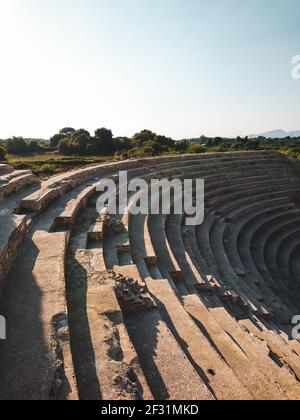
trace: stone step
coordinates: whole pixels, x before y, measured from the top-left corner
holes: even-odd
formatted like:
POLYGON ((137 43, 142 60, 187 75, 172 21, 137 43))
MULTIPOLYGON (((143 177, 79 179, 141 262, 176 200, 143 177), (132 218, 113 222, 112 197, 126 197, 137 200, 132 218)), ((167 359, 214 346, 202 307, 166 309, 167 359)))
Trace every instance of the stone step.
POLYGON ((13 194, 29 186, 39 182, 37 178, 29 171, 26 172, 28 173, 18 174, 17 174, 9 179, 2 183, 0 181, 0 203, 4 201, 8 197, 13 194))
POLYGON ((141 312, 126 314, 125 319, 126 326, 140 360, 142 368, 154 397, 157 400, 213 400, 213 396, 190 363, 178 345, 174 337, 162 319, 157 309, 152 309, 141 312))
POLYGON ((7 174, 13 171, 14 169, 10 165, 6 164, 0 164, 0 176, 7 174))
POLYGON ((238 378, 250 392, 254 399, 259 400, 281 400, 285 399, 285 395, 268 375, 252 362, 240 347, 219 325, 207 309, 197 297, 192 295, 182 297, 183 305, 186 310, 199 326, 199 328, 203 330, 216 346, 224 359, 231 368, 238 378))
POLYGON ((17 215, 6 215, 4 216, 0 216, 0 280, 0 292, 4 286, 6 279, 8 273, 15 259, 18 250, 26 235, 28 226, 27 225, 27 221, 25 216, 17 215))
POLYGON ((96 187, 97 183, 92 183, 94 184, 89 185, 74 198, 69 201, 66 207, 55 219, 54 224, 52 230, 54 231, 57 229, 65 228, 66 229, 71 229, 81 209, 86 206, 88 201, 96 192, 96 187))
POLYGON ((13 332, 1 346, 0 366, 1 370, 0 399, 27 399, 31 400, 66 399, 77 399, 78 397, 69 340, 68 319, 66 309, 64 265, 67 236, 63 233, 49 233, 42 231, 38 231, 26 240, 20 249, 21 255, 26 254, 26 264, 21 266, 16 263, 10 275, 11 282, 7 285, 4 303, 5 312, 9 323, 8 329, 13 332), (29 309, 22 311, 22 316, 15 312, 15 307, 21 307, 21 305, 29 309), (15 287, 19 290, 17 297, 14 291, 15 287))
POLYGON ((234 399, 239 400, 252 399, 251 395, 245 386, 244 387, 233 372, 222 359, 201 331, 186 312, 177 297, 168 280, 157 280, 147 279, 146 283, 150 292, 156 301, 159 309, 172 333, 201 378, 212 391, 216 398, 221 400, 234 399))

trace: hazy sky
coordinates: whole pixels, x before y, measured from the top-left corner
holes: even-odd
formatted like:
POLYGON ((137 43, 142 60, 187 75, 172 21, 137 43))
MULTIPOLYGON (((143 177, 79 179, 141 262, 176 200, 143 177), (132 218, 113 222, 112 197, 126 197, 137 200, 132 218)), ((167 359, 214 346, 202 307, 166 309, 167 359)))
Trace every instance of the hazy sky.
POLYGON ((300 54, 300 0, 0 0, 0 138, 16 135, 39 137, 49 137, 64 126, 90 129, 105 126, 112 129, 115 135, 130 135, 145 128, 177 138, 194 137, 202 134, 231 136, 249 134, 274 129, 300 129, 300 82, 291 78, 292 56, 300 54))

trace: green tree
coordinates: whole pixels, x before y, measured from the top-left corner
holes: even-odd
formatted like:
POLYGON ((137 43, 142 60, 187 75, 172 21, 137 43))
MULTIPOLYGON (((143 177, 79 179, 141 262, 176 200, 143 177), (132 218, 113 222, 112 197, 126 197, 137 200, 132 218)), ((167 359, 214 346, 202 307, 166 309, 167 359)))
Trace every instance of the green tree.
POLYGON ((113 156, 116 150, 112 131, 108 129, 104 128, 100 128, 95 131, 95 136, 94 140, 96 143, 97 150, 99 155, 104 155, 113 156))
POLYGON ((83 135, 87 137, 88 138, 92 137, 91 136, 89 132, 87 130, 83 129, 78 129, 80 130, 77 130, 72 134, 71 139, 74 140, 78 137, 83 135))
POLYGON ((93 142, 88 143, 86 147, 86 154, 90 156, 96 156, 97 154, 97 149, 96 144, 93 140, 93 142))
POLYGON ((179 141, 175 142, 175 147, 174 145, 175 151, 182 153, 188 152, 187 151, 189 144, 187 140, 182 140, 184 141, 179 141))
POLYGON ((44 150, 44 146, 36 140, 32 140, 27 143, 27 152, 30 153, 42 153, 44 150))
POLYGON ((62 139, 59 143, 58 148, 59 153, 66 156, 74 154, 73 153, 73 149, 71 140, 68 138, 64 138, 66 139, 62 139))
POLYGON ((154 139, 154 142, 158 143, 162 146, 166 146, 170 149, 174 149, 175 145, 176 142, 172 139, 165 136, 157 135, 156 135, 154 139))
POLYGON ((136 146, 144 146, 142 145, 149 142, 155 140, 156 134, 153 132, 149 130, 143 130, 139 133, 137 133, 133 136, 132 141, 135 147, 136 146))
POLYGON ((54 136, 50 138, 50 143, 51 147, 57 147, 59 143, 62 139, 66 138, 66 135, 62 134, 55 134, 54 136))
POLYGON ((90 135, 89 137, 86 133, 82 132, 82 133, 75 137, 72 143, 75 153, 78 154, 83 155, 87 153, 87 148, 90 142, 90 135))
POLYGON ((66 127, 62 129, 59 132, 59 134, 63 135, 66 139, 66 137, 70 137, 76 133, 76 130, 74 128, 68 127, 66 127))
POLYGON ((14 137, 12 138, 7 140, 7 149, 8 153, 12 154, 16 154, 16 155, 20 154, 24 154, 28 152, 28 145, 24 138, 20 137, 14 137))
POLYGON ((118 138, 114 138, 114 147, 116 151, 116 152, 121 151, 127 151, 131 149, 132 147, 131 139, 130 139, 127 137, 116 137, 118 138))

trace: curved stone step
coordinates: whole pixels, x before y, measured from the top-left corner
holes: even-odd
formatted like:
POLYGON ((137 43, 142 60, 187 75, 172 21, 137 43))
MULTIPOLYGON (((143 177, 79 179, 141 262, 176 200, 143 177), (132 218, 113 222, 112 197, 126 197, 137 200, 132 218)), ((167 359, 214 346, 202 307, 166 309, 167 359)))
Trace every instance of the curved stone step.
POLYGON ((0 309, 6 316, 9 334, 6 341, 1 344, 0 357, 1 382, 0 387, 0 399, 27 399, 31 400, 44 399, 78 399, 77 390, 69 342, 69 334, 65 292, 64 264, 67 236, 63 233, 51 233, 36 231, 23 244, 18 255, 18 262, 10 273, 0 309))

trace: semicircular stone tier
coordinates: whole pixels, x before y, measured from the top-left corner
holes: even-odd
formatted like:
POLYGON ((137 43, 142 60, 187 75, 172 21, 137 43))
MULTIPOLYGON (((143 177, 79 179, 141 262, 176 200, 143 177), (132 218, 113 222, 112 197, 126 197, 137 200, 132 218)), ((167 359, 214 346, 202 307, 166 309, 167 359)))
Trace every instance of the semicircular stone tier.
MULTIPOLYGON (((28 171, 16 171, 8 165, 0 165, 0 308, 1 322, 6 321, 6 340, 0 340, 0 399, 50 400, 300 400, 300 346, 292 321, 300 312, 300 163, 281 154, 266 151, 173 156, 125 161, 84 167, 40 182, 28 171), (112 214, 104 203, 99 209, 103 192, 97 192, 98 181, 108 178, 115 181, 116 188, 109 197, 118 205, 122 199, 118 176, 120 171, 127 171, 128 182, 142 178, 150 185, 152 179, 205 179, 205 216, 202 224, 189 226, 187 213, 173 211, 178 204, 173 195, 160 214, 137 214, 131 210, 141 198, 140 190, 129 192, 125 214, 112 214)), ((142 196, 158 208, 169 193, 162 191, 153 198, 149 191, 142 196)), ((195 186, 192 193, 195 201, 198 191, 195 186)))

